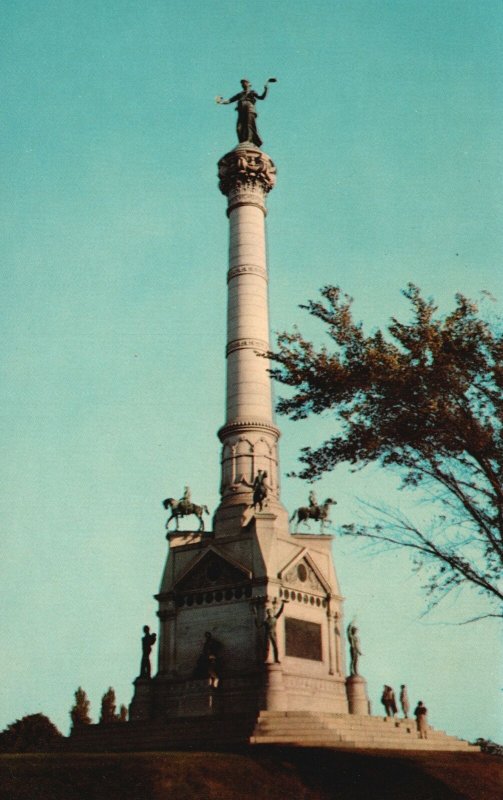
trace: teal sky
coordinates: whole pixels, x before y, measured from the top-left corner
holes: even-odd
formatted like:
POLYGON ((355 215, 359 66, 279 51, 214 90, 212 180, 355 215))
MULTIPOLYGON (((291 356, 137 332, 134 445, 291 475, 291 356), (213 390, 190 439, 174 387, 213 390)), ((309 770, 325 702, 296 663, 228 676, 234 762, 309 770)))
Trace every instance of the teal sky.
MULTIPOLYGON (((329 0, 184 1, 0 0, 1 68, 0 154, 3 182, 0 211, 2 383, 1 578, 2 582, 0 728, 25 714, 43 711, 66 733, 75 688, 85 687, 97 719, 101 695, 113 684, 120 702, 129 703, 139 666, 141 627, 156 626, 155 600, 166 552, 162 499, 191 485, 194 498, 214 509, 218 501, 219 447, 215 431, 224 422, 224 355, 227 241, 225 201, 217 189, 216 161, 235 144, 235 111, 214 104, 214 96, 234 94, 245 76, 259 89, 269 75, 279 79, 259 108, 259 131, 278 168, 278 183, 269 200, 268 241, 273 331, 298 325, 319 335, 297 306, 333 282, 355 297, 355 313, 370 329, 407 310, 399 290, 412 280, 446 310, 458 290, 477 300, 485 289, 497 299, 485 302, 489 315, 502 310, 502 112, 503 8, 500 0, 329 0)), ((333 547, 348 620, 356 614, 365 655, 361 663, 377 714, 381 684, 408 684, 412 700, 424 699, 433 725, 468 738, 484 736, 502 740, 501 660, 496 622, 457 627, 481 607, 470 593, 448 599, 435 614, 422 618, 421 582, 400 552, 377 557, 339 538, 333 547)), ((357 498, 382 500, 409 510, 417 499, 398 492, 396 478, 371 469, 357 475, 341 468, 317 487, 318 497, 336 496, 335 523, 351 522, 362 513, 357 498)), ((293 470, 299 447, 319 441, 331 422, 315 419, 299 424, 282 421, 282 472, 293 470)), ((308 489, 298 480, 283 478, 283 501, 290 511, 305 501, 308 489)))

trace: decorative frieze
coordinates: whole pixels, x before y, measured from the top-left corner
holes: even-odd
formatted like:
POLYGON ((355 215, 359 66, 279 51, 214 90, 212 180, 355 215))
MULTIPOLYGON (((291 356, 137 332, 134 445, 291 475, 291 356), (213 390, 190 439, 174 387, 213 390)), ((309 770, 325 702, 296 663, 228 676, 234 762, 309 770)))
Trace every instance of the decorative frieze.
POLYGON ((242 275, 252 274, 257 275, 267 281, 267 273, 263 266, 251 264, 246 264, 232 267, 228 272, 227 277, 228 283, 233 279, 242 275))
POLYGON ((229 436, 238 434, 242 431, 252 429, 255 431, 263 431, 272 435, 277 440, 280 436, 280 429, 266 421, 260 420, 239 420, 227 424, 218 430, 218 436, 223 443, 229 436))
POLYGON ((232 352, 243 349, 250 349, 264 353, 268 352, 269 348, 268 342, 260 339, 255 339, 243 338, 230 341, 226 347, 226 354, 227 356, 232 352))

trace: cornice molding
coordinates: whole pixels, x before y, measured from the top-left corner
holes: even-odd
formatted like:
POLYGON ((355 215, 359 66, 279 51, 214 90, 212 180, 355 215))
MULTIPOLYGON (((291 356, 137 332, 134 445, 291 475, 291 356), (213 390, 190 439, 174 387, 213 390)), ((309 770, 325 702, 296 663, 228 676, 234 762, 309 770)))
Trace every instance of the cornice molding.
POLYGON ((262 431, 271 435, 277 440, 280 438, 281 433, 278 427, 269 422, 260 420, 241 420, 225 424, 218 432, 218 436, 221 442, 224 442, 227 437, 251 430, 256 431, 262 431))

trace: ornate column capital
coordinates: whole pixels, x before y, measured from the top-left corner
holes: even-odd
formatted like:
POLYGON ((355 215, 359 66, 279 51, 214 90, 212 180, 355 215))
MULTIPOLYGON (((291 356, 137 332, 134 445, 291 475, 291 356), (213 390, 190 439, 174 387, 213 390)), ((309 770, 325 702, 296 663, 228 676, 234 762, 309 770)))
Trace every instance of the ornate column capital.
POLYGON ((276 168, 271 158, 263 152, 249 143, 242 143, 222 157, 218 163, 219 188, 223 194, 229 197, 229 204, 231 204, 231 196, 235 191, 254 194, 259 189, 264 195, 273 189, 276 179, 276 168))

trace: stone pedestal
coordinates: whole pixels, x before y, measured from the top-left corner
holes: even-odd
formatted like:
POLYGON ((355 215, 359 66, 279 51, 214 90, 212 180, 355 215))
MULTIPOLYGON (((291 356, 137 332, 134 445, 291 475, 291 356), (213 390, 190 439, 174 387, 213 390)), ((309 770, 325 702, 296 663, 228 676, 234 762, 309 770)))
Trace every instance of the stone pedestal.
POLYGON ((153 687, 152 680, 147 678, 137 678, 134 682, 135 689, 133 698, 129 708, 129 721, 147 720, 152 718, 152 711, 153 687))
POLYGON ((286 711, 288 707, 288 703, 283 680, 283 672, 281 664, 275 663, 265 665, 264 696, 263 702, 261 708, 273 711, 286 711))
POLYGON ((361 715, 369 715, 369 703, 366 680, 362 677, 358 675, 347 677, 346 682, 346 688, 348 703, 348 709, 350 714, 361 715))

